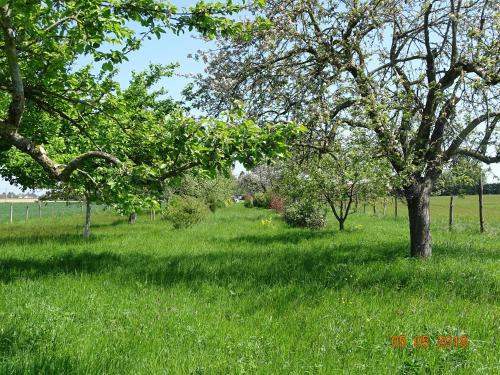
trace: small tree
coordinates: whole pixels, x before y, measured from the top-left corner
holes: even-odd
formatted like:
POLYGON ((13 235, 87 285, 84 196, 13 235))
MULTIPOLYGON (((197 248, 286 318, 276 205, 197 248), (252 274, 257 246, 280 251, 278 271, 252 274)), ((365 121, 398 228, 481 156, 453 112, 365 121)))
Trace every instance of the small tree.
POLYGON ((478 162, 467 158, 459 158, 452 161, 444 170, 442 174, 436 183, 436 188, 438 192, 450 195, 449 208, 449 218, 448 222, 450 232, 453 228, 454 222, 454 197, 457 195, 463 195, 470 187, 475 186, 480 179, 483 172, 478 162))
POLYGON ((229 172, 212 177, 201 174, 189 174, 182 178, 179 182, 174 184, 172 191, 176 194, 182 196, 189 196, 197 198, 204 202, 213 213, 216 209, 224 207, 230 200, 235 190, 235 179, 229 172))
POLYGON ((312 158, 306 162, 296 163, 296 167, 288 170, 293 175, 285 186, 295 185, 292 189, 288 188, 286 194, 290 197, 305 197, 309 199, 317 199, 327 204, 331 210, 339 225, 339 230, 344 230, 344 225, 348 215, 355 211, 353 204, 356 198, 367 200, 372 200, 385 194, 389 179, 390 167, 384 159, 373 157, 373 152, 370 148, 369 140, 358 134, 347 139, 337 140, 335 144, 331 145, 329 152, 317 158, 312 158))
POLYGON ((240 194, 251 194, 253 195, 257 193, 270 193, 277 189, 277 182, 281 173, 279 164, 267 165, 263 164, 256 167, 247 172, 242 172, 238 178, 237 185, 237 189, 240 194))

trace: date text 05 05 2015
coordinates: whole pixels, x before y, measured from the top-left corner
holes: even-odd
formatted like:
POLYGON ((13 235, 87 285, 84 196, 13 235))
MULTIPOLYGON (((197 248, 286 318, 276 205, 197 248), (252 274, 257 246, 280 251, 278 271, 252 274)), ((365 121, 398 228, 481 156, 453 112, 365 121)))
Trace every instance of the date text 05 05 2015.
MULTIPOLYGON (((402 335, 391 336, 391 344, 394 349, 402 349, 406 348, 411 342, 414 348, 422 349, 426 349, 430 347, 433 343, 428 335, 415 336, 409 340, 406 336, 402 335)), ((435 344, 438 349, 462 349, 466 348, 468 344, 468 340, 467 336, 438 336, 435 344)))

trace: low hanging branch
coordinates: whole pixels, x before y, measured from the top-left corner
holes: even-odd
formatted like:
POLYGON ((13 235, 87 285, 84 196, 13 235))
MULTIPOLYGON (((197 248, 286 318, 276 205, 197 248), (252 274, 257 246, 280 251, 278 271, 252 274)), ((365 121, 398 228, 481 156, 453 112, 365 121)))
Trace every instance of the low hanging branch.
POLYGON ((79 168, 84 162, 90 159, 100 159, 105 160, 114 165, 118 166, 122 164, 120 160, 114 156, 108 153, 100 151, 88 151, 76 157, 66 165, 62 165, 55 162, 49 157, 45 149, 42 145, 35 144, 16 132, 6 132, 7 127, 4 125, 0 127, 0 134, 3 138, 7 138, 11 144, 21 151, 31 156, 53 179, 64 182, 68 180, 73 172, 79 168))

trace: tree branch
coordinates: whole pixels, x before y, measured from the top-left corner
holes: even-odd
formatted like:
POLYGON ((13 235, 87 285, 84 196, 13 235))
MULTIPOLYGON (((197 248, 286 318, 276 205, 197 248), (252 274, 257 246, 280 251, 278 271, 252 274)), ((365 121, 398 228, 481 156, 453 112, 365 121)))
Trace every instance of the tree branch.
POLYGON ((5 43, 4 48, 6 54, 9 72, 11 79, 12 88, 11 97, 11 101, 8 112, 7 124, 18 129, 21 121, 25 106, 25 100, 23 82, 17 56, 15 33, 10 21, 11 11, 8 3, 1 8, 0 9, 0 21, 5 43))
POLYGON ((100 151, 88 151, 78 156, 71 161, 60 171, 59 176, 60 181, 67 181, 73 172, 78 169, 86 160, 93 159, 101 159, 107 161, 112 164, 117 165, 121 165, 121 161, 114 156, 108 153, 100 151))
MULTIPOLYGON (((469 123, 459 134, 452 142, 448 148, 445 153, 445 159, 448 160, 455 154, 457 153, 459 149, 462 144, 472 131, 474 131, 476 128, 478 126, 485 121, 490 117, 496 118, 500 117, 500 112, 492 112, 494 113, 484 114, 476 118, 469 122, 469 123)), ((480 153, 474 152, 472 153, 476 154, 481 155, 480 153)), ((466 155, 461 151, 460 153, 463 155, 466 155)), ((476 157, 476 159, 481 160, 476 157)), ((470 155, 468 156, 475 157, 470 155)))
POLYGON ((500 161, 500 153, 495 156, 488 156, 474 151, 462 149, 461 149, 456 152, 456 153, 461 155, 470 157, 483 162, 487 164, 499 163, 500 161))

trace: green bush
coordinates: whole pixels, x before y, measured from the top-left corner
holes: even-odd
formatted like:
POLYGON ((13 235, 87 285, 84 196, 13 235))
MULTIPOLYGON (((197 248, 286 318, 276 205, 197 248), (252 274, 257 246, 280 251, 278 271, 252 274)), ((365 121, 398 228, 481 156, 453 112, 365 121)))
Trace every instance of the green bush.
POLYGON ((206 205, 203 201, 197 198, 188 196, 174 196, 169 203, 169 205, 163 210, 162 215, 164 219, 170 221, 176 229, 189 227, 204 220, 209 213, 208 207, 206 205))
POLYGON ((255 193, 253 199, 253 203, 255 207, 265 208, 269 208, 272 197, 271 194, 267 193, 255 193))
POLYGON ((253 198, 251 195, 247 194, 246 194, 243 199, 244 199, 244 206, 248 208, 250 208, 254 207, 253 198))
POLYGON ((326 224, 326 210, 317 203, 304 200, 293 202, 285 206, 283 218, 288 225, 294 227, 302 227, 316 229, 323 228, 326 224))

